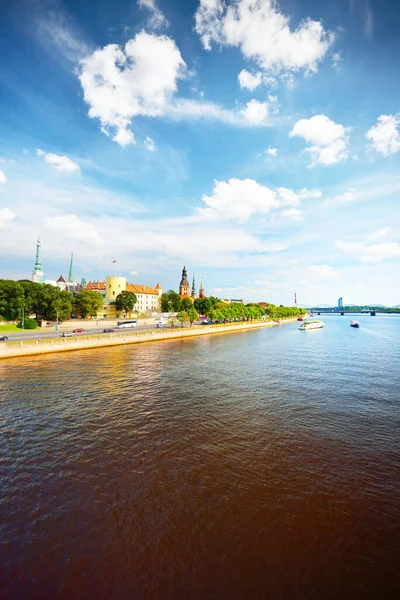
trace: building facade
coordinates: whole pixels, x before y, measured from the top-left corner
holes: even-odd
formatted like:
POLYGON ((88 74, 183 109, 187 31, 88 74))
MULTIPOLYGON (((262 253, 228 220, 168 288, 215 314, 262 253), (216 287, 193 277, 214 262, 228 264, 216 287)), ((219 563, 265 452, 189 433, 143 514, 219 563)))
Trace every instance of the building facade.
POLYGON ((105 281, 93 281, 87 283, 85 289, 89 291, 98 291, 103 295, 104 299, 103 307, 98 314, 98 318, 117 319, 131 316, 118 309, 115 303, 117 296, 123 291, 134 292, 137 298, 137 302, 134 307, 132 314, 138 314, 142 313, 147 314, 160 311, 162 290, 161 286, 158 283, 154 288, 144 285, 127 283, 126 277, 112 276, 108 276, 105 281))

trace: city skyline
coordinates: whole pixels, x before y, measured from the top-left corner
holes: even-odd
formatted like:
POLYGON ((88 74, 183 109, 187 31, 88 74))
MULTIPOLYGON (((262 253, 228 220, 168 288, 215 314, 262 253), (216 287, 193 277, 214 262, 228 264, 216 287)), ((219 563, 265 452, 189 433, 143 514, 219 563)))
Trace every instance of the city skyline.
POLYGON ((317 2, 242 0, 234 6, 229 2, 148 0, 86 3, 20 0, 12 4, 3 19, 0 117, 0 251, 3 258, 1 278, 30 279, 37 237, 41 237, 43 270, 47 275, 67 275, 69 258, 73 249, 75 278, 103 279, 115 258, 124 277, 145 282, 158 281, 164 290, 174 289, 183 264, 204 277, 208 294, 292 305, 295 289, 299 305, 333 304, 339 296, 358 304, 380 303, 391 306, 400 304, 400 287, 395 277, 400 265, 399 164, 400 89, 397 71, 399 14, 390 0, 374 6, 368 0, 338 1, 334 8, 317 2))

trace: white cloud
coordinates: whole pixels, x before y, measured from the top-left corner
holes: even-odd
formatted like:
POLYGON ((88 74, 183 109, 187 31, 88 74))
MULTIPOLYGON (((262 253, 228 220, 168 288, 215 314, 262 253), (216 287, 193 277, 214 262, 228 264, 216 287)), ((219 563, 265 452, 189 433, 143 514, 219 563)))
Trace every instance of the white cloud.
POLYGON ((268 119, 269 111, 269 104, 266 102, 260 102, 254 99, 247 103, 246 108, 241 111, 245 119, 246 120, 255 125, 261 125, 266 123, 268 119))
POLYGON ((329 265, 324 264, 320 265, 310 265, 308 269, 311 280, 319 279, 317 280, 324 279, 328 279, 333 277, 337 277, 338 273, 334 268, 329 265))
POLYGON ((130 274, 135 276, 139 275, 139 271, 133 270, 129 272, 131 273, 130 274))
POLYGON ((368 263, 377 263, 387 258, 393 258, 400 257, 400 243, 392 242, 394 243, 385 243, 368 245, 366 244, 354 242, 346 242, 339 240, 334 243, 340 249, 356 256, 363 262, 368 263))
POLYGON ((58 155, 50 153, 47 153, 37 148, 37 155, 44 158, 45 161, 59 171, 68 172, 73 172, 80 171, 80 168, 78 164, 74 162, 66 156, 58 155))
POLYGON ((7 180, 7 178, 5 174, 1 169, 0 172, 0 184, 5 184, 7 180))
POLYGON ((355 200, 359 197, 359 195, 356 189, 349 189, 347 191, 335 196, 331 199, 332 202, 336 202, 341 203, 351 202, 355 200))
POLYGON ((238 78, 239 84, 242 89, 247 89, 252 91, 258 87, 262 82, 262 73, 258 72, 254 75, 246 70, 244 69, 239 73, 238 78))
POLYGON ((9 224, 16 216, 9 208, 5 207, 0 209, 0 229, 3 230, 7 229, 9 224))
POLYGON ((375 148, 375 150, 386 156, 397 153, 400 149, 400 134, 399 130, 400 120, 400 114, 394 115, 382 115, 377 119, 377 124, 369 129, 366 135, 366 138, 371 141, 371 145, 375 148))
POLYGON ((307 72, 316 72, 318 64, 325 56, 334 40, 334 35, 324 30, 321 22, 308 19, 303 20, 296 29, 291 30, 288 17, 279 11, 275 0, 238 0, 229 4, 221 0, 200 0, 200 4, 195 14, 195 29, 201 38, 204 47, 210 51, 212 42, 224 46, 239 47, 245 59, 254 59, 262 69, 276 73, 294 72, 303 69, 307 72))
POLYGON ((367 236, 367 239, 372 240, 380 239, 388 236, 392 231, 392 227, 388 226, 386 227, 381 228, 367 236))
POLYGON ((145 142, 144 140, 144 145, 148 151, 154 152, 156 150, 156 146, 154 142, 150 137, 146 137, 145 142))
POLYGON ((272 147, 268 147, 265 151, 265 154, 270 155, 268 156, 276 157, 278 153, 278 151, 277 149, 272 147))
POLYGON ((323 193, 319 190, 313 189, 315 190, 310 190, 306 188, 302 188, 297 192, 299 197, 301 200, 306 199, 314 199, 321 198, 323 193))
POLYGON ((336 53, 332 53, 331 57, 333 69, 334 68, 338 74, 341 72, 343 68, 343 60, 340 53, 338 52, 334 52, 336 53))
POLYGON ((159 28, 163 26, 168 26, 169 24, 165 16, 162 12, 157 6, 155 0, 138 0, 138 4, 140 8, 145 8, 150 11, 151 14, 149 22, 149 26, 155 29, 159 28))
POLYGON ((284 211, 280 214, 284 217, 291 218, 296 221, 300 221, 304 218, 301 209, 292 208, 284 211))
POLYGON ((46 217, 43 224, 51 230, 62 234, 63 242, 70 241, 84 242, 90 246, 98 248, 103 245, 103 239, 96 229, 93 224, 78 217, 74 214, 70 214, 51 217, 46 217))
POLYGON ((116 131, 114 141, 123 145, 134 142, 128 128, 135 116, 141 115, 153 117, 163 115, 170 100, 177 90, 177 82, 185 73, 186 65, 173 39, 166 36, 159 36, 142 31, 126 43, 124 49, 115 44, 108 45, 82 60, 79 78, 84 91, 84 98, 89 107, 89 116, 100 120, 103 131, 108 132, 110 128, 116 131))
POLYGON ((256 214, 265 215, 273 211, 286 206, 293 207, 300 205, 300 197, 297 193, 290 189, 281 187, 272 189, 262 185, 251 179, 239 180, 241 179, 231 178, 227 182, 215 181, 213 191, 211 196, 203 195, 202 200, 204 206, 198 209, 198 214, 202 217, 216 219, 230 219, 242 221, 246 221, 256 214))
POLYGON ((190 121, 202 119, 213 120, 237 127, 263 127, 271 124, 271 120, 264 117, 266 112, 268 113, 270 106, 266 103, 257 103, 261 105, 266 104, 266 108, 262 106, 259 107, 252 105, 249 110, 248 104, 243 110, 229 110, 221 107, 213 103, 205 102, 199 102, 187 99, 176 99, 167 106, 165 116, 175 121, 188 120, 190 121))
POLYGON ((325 166, 337 163, 348 158, 349 154, 349 146, 348 129, 344 128, 341 124, 337 124, 325 115, 318 115, 308 119, 302 119, 297 122, 289 134, 290 137, 301 137, 311 145, 306 150, 311 156, 311 167, 321 164, 325 166))

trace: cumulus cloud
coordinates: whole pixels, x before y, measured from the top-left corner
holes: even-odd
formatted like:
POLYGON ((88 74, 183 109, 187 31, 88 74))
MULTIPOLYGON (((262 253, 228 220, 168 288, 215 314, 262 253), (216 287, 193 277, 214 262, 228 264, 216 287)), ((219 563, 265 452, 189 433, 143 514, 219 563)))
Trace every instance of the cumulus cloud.
POLYGON ((275 0, 238 0, 228 3, 221 0, 200 0, 200 4, 195 14, 195 30, 201 38, 204 48, 210 50, 213 42, 222 46, 238 47, 245 58, 255 60, 261 69, 275 73, 289 73, 303 69, 307 72, 317 72, 318 63, 325 57, 334 40, 334 35, 324 30, 321 22, 308 19, 303 20, 296 29, 290 29, 289 20, 279 9, 275 0))
POLYGON ((93 224, 80 218, 74 214, 70 214, 66 215, 61 215, 53 217, 45 217, 44 222, 45 226, 52 230, 60 233, 65 243, 66 240, 84 242, 88 245, 97 248, 103 245, 103 239, 96 229, 93 224))
POLYGON ((148 151, 154 152, 156 150, 156 146, 154 142, 150 137, 146 137, 145 142, 144 140, 144 145, 148 151))
POLYGON ((247 89, 252 91, 258 87, 262 82, 262 73, 258 71, 255 75, 251 73, 244 69, 239 73, 238 78, 239 84, 242 89, 247 89))
POLYGON ((114 133, 113 139, 123 146, 133 142, 133 137, 128 128, 134 117, 141 115, 153 117, 163 115, 170 100, 177 90, 177 81, 184 76, 186 65, 173 39, 166 36, 159 36, 142 31, 126 43, 124 49, 115 44, 106 45, 81 61, 81 67, 79 77, 84 93, 84 100, 89 106, 89 116, 100 120, 103 131, 109 134, 111 129, 114 133))
POLYGON ((259 102, 253 99, 244 109, 229 110, 212 103, 176 97, 178 81, 187 75, 186 65, 173 39, 164 35, 160 36, 141 31, 123 47, 113 44, 100 48, 80 62, 79 78, 84 92, 84 100, 89 106, 89 117, 99 119, 102 132, 124 147, 136 142, 130 127, 134 118, 140 116, 169 118, 175 120, 213 119, 228 124, 247 127, 264 126, 267 122, 268 113, 277 111, 277 99, 270 95, 267 102, 259 102))
POLYGON ((309 273, 312 277, 312 279, 328 279, 333 277, 337 277, 338 273, 334 268, 329 265, 324 264, 320 265, 310 265, 308 269, 309 273))
POLYGON ((254 99, 247 103, 246 108, 241 111, 245 119, 251 123, 256 125, 260 125, 264 124, 268 121, 269 111, 269 106, 268 102, 260 102, 254 99))
POLYGON ((44 152, 43 150, 37 149, 37 155, 44 158, 45 161, 59 171, 68 172, 75 172, 80 171, 79 165, 66 156, 49 153, 44 152))
POLYGON ((272 147, 268 147, 265 151, 265 154, 269 156, 276 157, 278 153, 278 151, 277 149, 272 147))
POLYGON ((281 212, 281 215, 284 217, 290 218, 296 221, 300 221, 304 218, 301 209, 292 208, 288 209, 281 212))
POLYGON ((162 12, 157 6, 155 0, 138 0, 138 5, 140 8, 144 8, 150 11, 150 15, 149 26, 155 29, 165 26, 170 25, 162 12))
POLYGON ((372 240, 380 239, 388 236, 392 231, 392 227, 388 226, 379 229, 367 236, 367 239, 372 240))
POLYGON ((311 156, 312 161, 310 166, 313 167, 319 164, 326 166, 340 162, 347 159, 349 155, 349 145, 348 130, 340 124, 337 124, 325 115, 318 115, 308 119, 302 119, 297 122, 289 134, 290 137, 301 137, 311 145, 305 149, 311 156))
POLYGON ((10 222, 15 219, 16 215, 8 208, 6 207, 0 209, 0 230, 4 230, 8 228, 10 222))
POLYGON ((400 243, 394 242, 393 243, 389 242, 369 245, 356 242, 347 242, 339 240, 334 243, 338 248, 346 252, 354 255, 363 262, 368 263, 377 263, 388 258, 395 258, 400 257, 400 243))
POLYGON ((5 184, 7 180, 7 178, 5 174, 1 169, 0 172, 0 184, 5 184))
POLYGON ((220 220, 228 219, 246 221, 256 214, 265 215, 275 210, 285 207, 295 207, 300 204, 301 198, 298 193, 290 189, 281 187, 272 189, 262 185, 251 179, 239 180, 241 179, 231 178, 227 182, 221 181, 215 181, 213 191, 211 195, 203 195, 202 200, 204 206, 198 209, 198 213, 202 218, 222 219, 220 220))
POLYGON ((396 153, 400 150, 400 134, 399 130, 400 120, 400 114, 394 115, 381 115, 377 120, 377 124, 369 129, 366 135, 366 138, 371 141, 371 146, 386 157, 396 153))

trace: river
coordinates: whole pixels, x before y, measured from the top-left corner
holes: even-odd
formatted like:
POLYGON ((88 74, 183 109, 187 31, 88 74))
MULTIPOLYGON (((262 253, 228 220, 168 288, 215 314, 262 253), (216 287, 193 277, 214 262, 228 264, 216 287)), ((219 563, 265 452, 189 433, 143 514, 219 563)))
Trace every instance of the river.
POLYGON ((400 589, 400 316, 359 316, 360 330, 350 328, 347 316, 324 316, 325 329, 305 332, 297 330, 297 323, 255 331, 4 361, 0 362, 0 553, 0 596, 14 600, 32 598, 161 599, 333 599, 396 598, 400 589))

